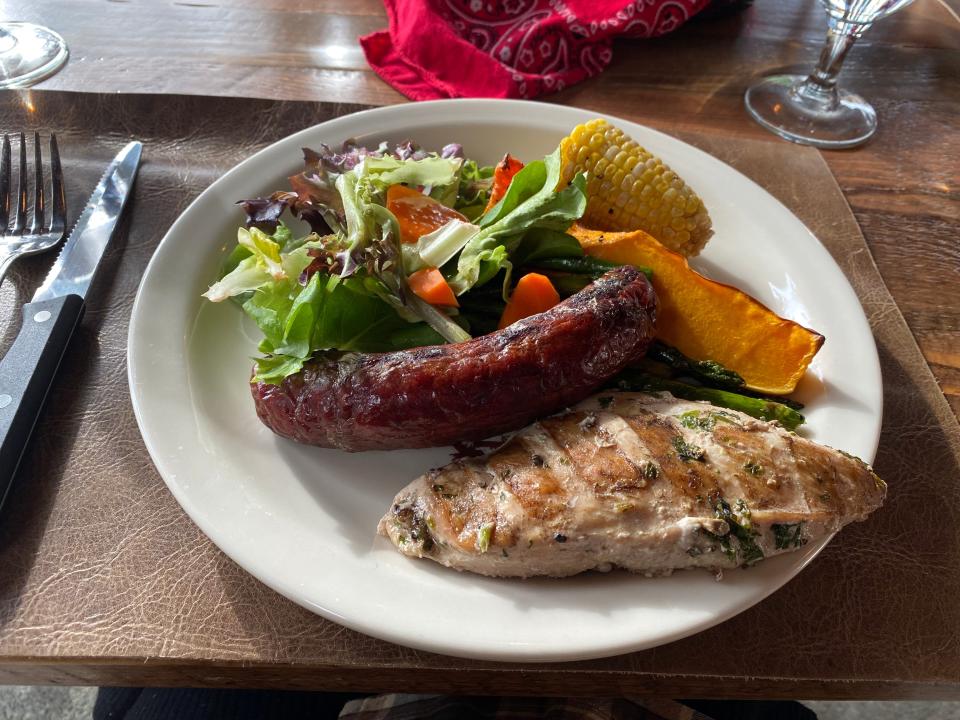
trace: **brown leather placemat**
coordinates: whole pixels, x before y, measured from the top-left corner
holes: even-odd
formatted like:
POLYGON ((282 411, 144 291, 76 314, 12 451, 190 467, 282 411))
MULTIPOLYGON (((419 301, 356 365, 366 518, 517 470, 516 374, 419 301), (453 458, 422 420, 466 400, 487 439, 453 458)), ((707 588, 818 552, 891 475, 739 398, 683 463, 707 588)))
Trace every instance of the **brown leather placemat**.
MULTIPOLYGON (((866 522, 849 527, 800 576, 770 598, 726 623, 688 639, 644 652, 596 661, 523 666, 461 660, 402 648, 355 633, 312 615, 255 581, 215 548, 183 514, 149 461, 133 417, 127 387, 125 361, 127 323, 140 275, 167 228, 199 191, 254 150, 303 127, 351 110, 344 106, 228 99, 7 92, 0 101, 2 129, 54 129, 61 138, 73 215, 116 150, 131 136, 145 141, 144 164, 128 214, 88 300, 88 311, 67 355, 0 522, 0 681, 123 684, 237 685, 554 694, 642 693, 668 695, 871 696, 912 694, 960 696, 960 432, 899 311, 883 284, 847 204, 818 152, 789 144, 684 136, 754 178, 793 210, 826 244, 855 286, 873 327, 883 365, 885 418, 876 470, 891 486, 886 505, 866 522)), ((1 351, 7 350, 19 324, 19 305, 27 301, 54 258, 49 255, 23 260, 0 286, 1 351)))

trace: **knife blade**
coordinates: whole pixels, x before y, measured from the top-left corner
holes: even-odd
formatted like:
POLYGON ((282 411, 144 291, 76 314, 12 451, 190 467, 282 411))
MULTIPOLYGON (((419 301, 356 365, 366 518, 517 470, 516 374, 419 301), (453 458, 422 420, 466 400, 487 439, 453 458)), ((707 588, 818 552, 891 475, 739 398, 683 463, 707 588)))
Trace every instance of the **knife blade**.
POLYGON ((118 221, 139 167, 143 144, 131 141, 112 161, 92 194, 46 278, 33 297, 34 302, 71 294, 84 298, 118 221))
POLYGON ((0 509, 2 507, 54 378, 72 336, 83 315, 85 297, 116 228, 131 191, 140 163, 142 143, 130 142, 112 161, 89 199, 44 282, 35 293, 31 302, 23 306, 21 329, 9 350, 0 362, 0 509))

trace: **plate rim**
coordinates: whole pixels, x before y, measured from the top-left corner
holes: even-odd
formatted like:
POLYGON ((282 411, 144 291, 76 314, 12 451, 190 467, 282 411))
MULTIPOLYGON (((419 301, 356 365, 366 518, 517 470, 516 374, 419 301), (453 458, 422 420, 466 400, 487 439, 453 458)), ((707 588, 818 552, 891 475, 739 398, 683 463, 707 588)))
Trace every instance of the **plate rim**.
MULTIPOLYGON (((190 518, 219 549, 245 571, 278 593, 316 614, 356 631, 397 644, 431 652, 472 659, 514 662, 556 662, 607 657, 663 645, 695 634, 726 621, 761 602, 800 574, 831 540, 832 534, 807 550, 808 554, 803 561, 751 598, 749 604, 711 615, 674 632, 661 635, 654 641, 625 640, 618 644, 568 651, 521 646, 503 646, 498 649, 477 651, 428 638, 413 632, 399 632, 350 618, 289 592, 272 578, 229 552, 217 538, 220 533, 206 513, 194 503, 178 482, 170 480, 172 473, 162 452, 149 432, 145 431, 147 420, 138 389, 139 358, 136 340, 147 281, 168 238, 177 234, 195 206, 204 202, 220 182, 239 176, 262 157, 272 154, 276 146, 350 120, 375 118, 381 115, 416 113, 436 108, 498 106, 510 105, 532 111, 557 112, 558 106, 549 103, 517 100, 454 99, 377 107, 338 116, 286 135, 242 160, 218 177, 184 208, 157 245, 143 273, 132 308, 127 337, 127 376, 134 414, 151 460, 170 492, 190 518)), ((755 181, 724 161, 685 141, 635 121, 583 108, 561 106, 563 110, 639 127, 669 142, 678 143, 733 172, 795 220, 824 252, 856 301, 870 338, 872 367, 864 369, 875 376, 878 403, 869 456, 863 458, 872 463, 878 445, 883 415, 882 377, 876 345, 860 300, 845 273, 820 240, 786 205, 755 181)), ((451 124, 466 120, 449 118, 451 124)))

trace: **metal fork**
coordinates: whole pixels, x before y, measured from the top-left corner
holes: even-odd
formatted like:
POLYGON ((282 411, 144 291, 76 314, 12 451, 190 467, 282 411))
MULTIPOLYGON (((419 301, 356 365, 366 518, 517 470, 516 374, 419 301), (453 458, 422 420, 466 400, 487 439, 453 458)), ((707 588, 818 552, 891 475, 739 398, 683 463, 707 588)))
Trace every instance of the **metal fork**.
POLYGON ((46 212, 48 201, 43 176, 42 156, 39 133, 35 133, 34 144, 34 194, 33 215, 28 228, 27 186, 28 182, 26 141, 22 131, 19 135, 20 143, 18 185, 15 216, 10 226, 11 194, 11 146, 9 136, 5 134, 0 151, 0 234, 0 282, 13 261, 22 256, 39 253, 49 249, 60 243, 65 234, 66 208, 63 177, 56 136, 50 136, 51 205, 50 222, 46 223, 46 212))

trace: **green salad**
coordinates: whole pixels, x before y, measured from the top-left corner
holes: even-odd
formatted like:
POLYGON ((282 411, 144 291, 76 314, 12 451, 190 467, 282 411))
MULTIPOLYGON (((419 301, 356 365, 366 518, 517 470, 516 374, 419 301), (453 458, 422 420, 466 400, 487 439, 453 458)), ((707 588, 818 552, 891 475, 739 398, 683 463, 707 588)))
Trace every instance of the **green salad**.
POLYGON ((561 296, 575 293, 612 265, 584 257, 578 242, 564 231, 586 211, 585 178, 578 174, 569 185, 560 188, 560 149, 513 172, 496 202, 490 204, 496 170, 464 158, 460 145, 450 145, 431 153, 409 143, 389 148, 385 143, 372 150, 349 141, 338 152, 322 145, 319 150, 304 150, 305 171, 289 179, 292 188, 241 203, 248 216, 217 280, 203 296, 216 303, 232 298, 256 323, 263 334, 253 380, 275 384, 300 370, 305 362, 321 351, 386 351, 447 342, 461 342, 496 329, 518 269, 530 267, 550 276, 561 296), (434 283, 445 283, 456 300, 442 304, 426 301, 427 293, 411 289, 411 277, 435 268, 434 283))

